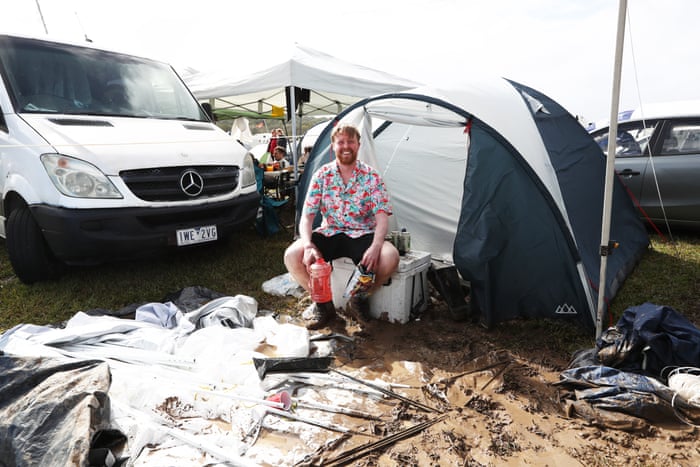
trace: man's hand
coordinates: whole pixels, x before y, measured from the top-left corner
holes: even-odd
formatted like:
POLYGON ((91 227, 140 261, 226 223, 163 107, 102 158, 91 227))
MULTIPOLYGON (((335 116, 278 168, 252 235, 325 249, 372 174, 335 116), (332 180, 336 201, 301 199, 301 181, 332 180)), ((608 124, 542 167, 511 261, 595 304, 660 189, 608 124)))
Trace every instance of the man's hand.
POLYGON ((388 230, 388 215, 384 212, 378 212, 376 215, 376 226, 372 243, 368 249, 364 252, 361 264, 365 267, 366 271, 372 272, 376 272, 381 255, 385 237, 388 230))
POLYGON ((311 245, 304 246, 304 250, 302 262, 307 269, 314 263, 319 259, 323 257, 313 244, 309 244, 311 245))
POLYGON ((372 243, 368 249, 364 252, 361 262, 367 272, 375 272, 381 255, 382 247, 382 243, 372 243))

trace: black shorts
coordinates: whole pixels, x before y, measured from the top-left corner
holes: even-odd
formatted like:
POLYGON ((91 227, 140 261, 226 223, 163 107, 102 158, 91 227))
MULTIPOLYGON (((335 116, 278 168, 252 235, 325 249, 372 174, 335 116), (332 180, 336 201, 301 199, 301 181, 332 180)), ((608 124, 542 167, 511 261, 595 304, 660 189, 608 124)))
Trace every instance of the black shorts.
POLYGON ((374 238, 374 234, 367 234, 357 238, 352 238, 342 233, 327 237, 319 233, 314 232, 311 239, 314 244, 322 254, 325 261, 329 262, 336 258, 347 257, 351 258, 356 266, 360 262, 364 253, 370 246, 374 238))

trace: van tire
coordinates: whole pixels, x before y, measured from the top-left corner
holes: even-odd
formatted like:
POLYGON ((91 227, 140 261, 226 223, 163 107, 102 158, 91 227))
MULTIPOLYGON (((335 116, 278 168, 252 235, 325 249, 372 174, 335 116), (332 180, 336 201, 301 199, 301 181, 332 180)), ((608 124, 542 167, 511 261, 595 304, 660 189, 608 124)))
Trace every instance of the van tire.
POLYGON ((59 263, 52 255, 39 227, 27 206, 22 206, 12 210, 7 222, 6 243, 10 262, 17 277, 24 283, 29 284, 57 277, 59 272, 59 263))

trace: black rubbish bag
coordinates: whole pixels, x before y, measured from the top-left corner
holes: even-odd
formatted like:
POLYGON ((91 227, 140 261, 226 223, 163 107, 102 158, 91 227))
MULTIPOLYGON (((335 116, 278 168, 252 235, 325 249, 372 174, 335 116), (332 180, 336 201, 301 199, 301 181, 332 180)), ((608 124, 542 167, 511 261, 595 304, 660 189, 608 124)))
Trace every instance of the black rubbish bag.
POLYGON ((596 343, 601 362, 606 365, 628 371, 646 374, 659 379, 665 379, 664 370, 687 366, 696 367, 700 366, 700 330, 682 314, 670 307, 644 303, 644 304, 626 309, 614 329, 607 331, 596 343))
POLYGON ((267 373, 287 373, 292 372, 315 371, 324 372, 329 371, 329 367, 332 361, 332 357, 288 357, 284 358, 252 358, 261 381, 267 373))

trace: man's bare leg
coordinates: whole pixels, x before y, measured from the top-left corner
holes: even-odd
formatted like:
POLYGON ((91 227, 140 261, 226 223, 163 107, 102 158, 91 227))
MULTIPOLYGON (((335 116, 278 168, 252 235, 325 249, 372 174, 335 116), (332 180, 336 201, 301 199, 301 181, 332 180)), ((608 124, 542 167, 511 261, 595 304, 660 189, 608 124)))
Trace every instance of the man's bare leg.
POLYGON ((286 250, 284 256, 284 262, 287 269, 294 280, 308 292, 310 292, 309 283, 309 274, 302 261, 304 252, 303 246, 301 240, 298 239, 291 244, 286 250))
POLYGON ((397 269, 400 259, 398 251, 390 242, 385 241, 383 245, 377 269, 375 272, 375 281, 374 285, 370 291, 372 293, 385 284, 397 269))
MULTIPOLYGON (((293 279, 307 291, 310 293, 310 287, 309 274, 303 262, 304 249, 301 240, 296 240, 286 250, 284 256, 284 263, 293 279)), ((306 325, 307 329, 312 330, 318 329, 323 327, 330 323, 336 317, 336 312, 332 301, 324 303, 313 303, 309 309, 304 312, 303 316, 307 321, 306 325)))

